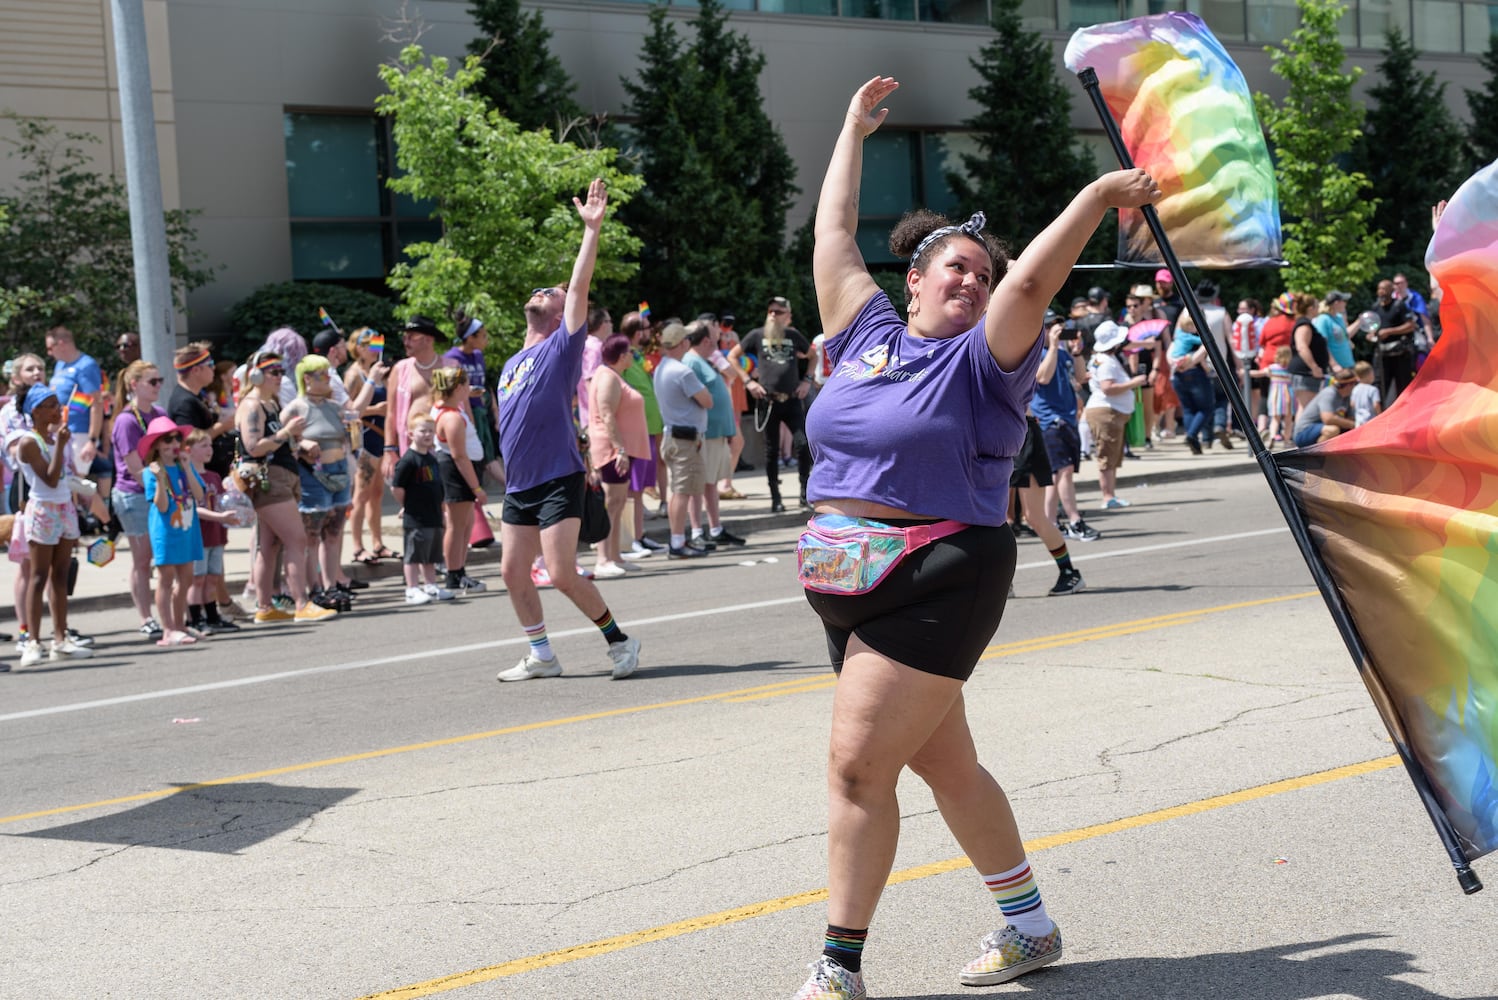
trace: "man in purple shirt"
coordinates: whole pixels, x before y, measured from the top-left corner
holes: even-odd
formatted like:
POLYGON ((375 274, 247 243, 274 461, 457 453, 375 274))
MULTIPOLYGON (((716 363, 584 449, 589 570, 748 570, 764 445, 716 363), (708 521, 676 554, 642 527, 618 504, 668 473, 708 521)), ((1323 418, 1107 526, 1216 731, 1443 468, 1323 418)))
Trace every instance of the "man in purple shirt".
POLYGON ((586 475, 572 420, 572 397, 579 375, 591 283, 607 201, 602 179, 593 180, 586 201, 573 200, 585 228, 571 278, 565 287, 536 288, 525 306, 527 326, 523 349, 504 363, 498 385, 500 446, 506 467, 506 492, 502 517, 502 574, 513 606, 529 642, 529 653, 515 666, 496 675, 501 682, 559 676, 563 669, 548 641, 539 594, 530 574, 537 555, 544 555, 553 586, 593 621, 607 642, 614 680, 628 676, 637 668, 640 643, 622 632, 594 583, 576 574, 576 559, 586 475))

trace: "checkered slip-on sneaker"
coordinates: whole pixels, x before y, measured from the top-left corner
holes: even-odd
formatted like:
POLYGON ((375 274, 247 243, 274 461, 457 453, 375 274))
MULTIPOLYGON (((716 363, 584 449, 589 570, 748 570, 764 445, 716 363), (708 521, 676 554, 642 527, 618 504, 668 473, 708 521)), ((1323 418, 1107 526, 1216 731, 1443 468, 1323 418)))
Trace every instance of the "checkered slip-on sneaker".
POLYGON ((862 974, 848 971, 831 959, 823 956, 811 965, 812 975, 798 993, 794 995, 793 1000, 864 1000, 867 996, 862 974))
POLYGON ((1008 981, 1028 972, 1056 961, 1062 956, 1062 938, 1058 927, 1054 923, 1051 932, 1042 936, 1026 935, 1009 925, 982 938, 984 953, 964 966, 960 976, 961 983, 968 986, 990 986, 1008 981))

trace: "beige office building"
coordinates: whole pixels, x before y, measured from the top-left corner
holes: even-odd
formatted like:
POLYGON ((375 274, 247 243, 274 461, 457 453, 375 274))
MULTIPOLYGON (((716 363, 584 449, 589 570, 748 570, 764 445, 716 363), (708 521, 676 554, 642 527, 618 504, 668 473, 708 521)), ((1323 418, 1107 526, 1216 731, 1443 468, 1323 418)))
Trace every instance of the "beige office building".
MULTIPOLYGON (((376 287, 404 244, 430 235, 434 226, 415 205, 383 189, 391 158, 387 131, 371 110, 381 86, 375 71, 411 29, 399 0, 144 0, 165 205, 198 209, 199 246, 221 273, 190 299, 190 329, 203 335, 221 331, 228 306, 261 284, 295 278, 376 287)), ((760 84, 768 114, 777 123, 798 166, 802 194, 787 223, 794 229, 809 215, 830 143, 854 87, 876 73, 894 75, 904 83, 886 125, 871 144, 863 210, 871 231, 916 202, 944 202, 943 164, 965 146, 959 123, 975 111, 965 94, 977 79, 968 62, 989 37, 986 0, 731 0, 734 27, 762 49, 768 62, 760 84)), ((49 118, 62 128, 98 134, 101 165, 123 172, 109 0, 0 0, 0 109, 49 118)), ((1342 22, 1350 61, 1373 74, 1386 27, 1399 25, 1423 52, 1423 65, 1447 82, 1450 108, 1465 119, 1462 91, 1485 85, 1479 58, 1498 26, 1498 5, 1447 0, 1356 0, 1342 22)), ((637 71, 649 8, 640 2, 546 0, 539 4, 583 106, 617 114, 626 100, 619 79, 637 71)), ((1292 0, 1186 0, 1224 42, 1255 88, 1281 95, 1263 48, 1290 35, 1298 15, 1292 0)), ((1069 32, 1080 26, 1180 7, 1147 0, 1027 0, 1026 21, 1054 42, 1058 63, 1069 32)), ((431 52, 459 57, 476 33, 464 0, 411 0, 403 9, 422 23, 421 43, 431 52)), ((1079 89, 1072 122, 1096 140, 1097 124, 1079 89)), ((15 161, 0 161, 0 188, 15 180, 15 161)))

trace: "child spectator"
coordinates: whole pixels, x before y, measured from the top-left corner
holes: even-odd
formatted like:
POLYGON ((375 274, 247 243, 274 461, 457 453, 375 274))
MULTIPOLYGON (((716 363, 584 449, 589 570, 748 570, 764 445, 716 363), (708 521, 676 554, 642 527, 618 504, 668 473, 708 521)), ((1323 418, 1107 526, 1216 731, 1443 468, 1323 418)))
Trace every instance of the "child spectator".
POLYGON ((187 451, 192 468, 202 482, 204 498, 198 510, 203 546, 202 558, 194 563, 192 584, 188 595, 189 627, 192 631, 208 635, 239 630, 238 626, 220 616, 216 596, 224 585, 224 553, 228 538, 227 525, 233 522, 233 516, 220 509, 218 501, 224 492, 221 476, 205 467, 214 455, 213 439, 207 430, 195 429, 186 438, 187 451))
POLYGON ((148 532, 157 575, 156 602, 163 633, 156 645, 166 647, 191 644, 206 635, 188 630, 185 620, 194 563, 204 558, 204 545, 196 513, 204 498, 203 484, 189 465, 183 446, 185 436, 194 428, 177 424, 168 417, 153 418, 136 449, 145 466, 142 473, 142 485, 151 505, 148 509, 148 532))
POLYGON ((1355 425, 1360 426, 1382 412, 1382 401, 1376 384, 1374 367, 1367 361, 1359 361, 1352 367, 1359 383, 1353 388, 1351 396, 1355 425))
POLYGON ((1271 445, 1285 442, 1285 432, 1293 426, 1295 415, 1295 404, 1291 384, 1290 362, 1292 358, 1292 349, 1287 345, 1282 345, 1276 349, 1273 363, 1266 369, 1250 373, 1255 376, 1267 377, 1269 381, 1267 408, 1271 445))
POLYGON ((391 482, 393 494, 402 508, 404 536, 404 573, 406 585, 405 600, 408 605, 428 604, 435 600, 452 600, 455 594, 437 584, 435 565, 443 553, 443 487, 437 459, 432 452, 437 424, 429 413, 412 409, 408 419, 410 447, 395 465, 391 482))

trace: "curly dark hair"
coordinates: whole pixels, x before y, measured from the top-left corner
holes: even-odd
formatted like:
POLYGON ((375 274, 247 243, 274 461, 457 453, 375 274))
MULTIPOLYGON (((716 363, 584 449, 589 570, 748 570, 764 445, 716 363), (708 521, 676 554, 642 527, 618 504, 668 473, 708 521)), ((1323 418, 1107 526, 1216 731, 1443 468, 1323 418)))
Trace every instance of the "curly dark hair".
MULTIPOLYGON (((958 224, 942 215, 925 209, 917 209, 905 214, 890 232, 888 247, 897 258, 910 258, 923 239, 938 229, 958 224)), ((994 286, 1002 279, 1010 260, 1007 247, 986 230, 981 233, 982 242, 992 258, 994 269, 994 286)), ((928 259, 933 258, 955 239, 970 239, 966 233, 954 232, 939 238, 928 247, 923 256, 928 259)), ((905 304, 909 305, 909 293, 907 288, 905 304)))

